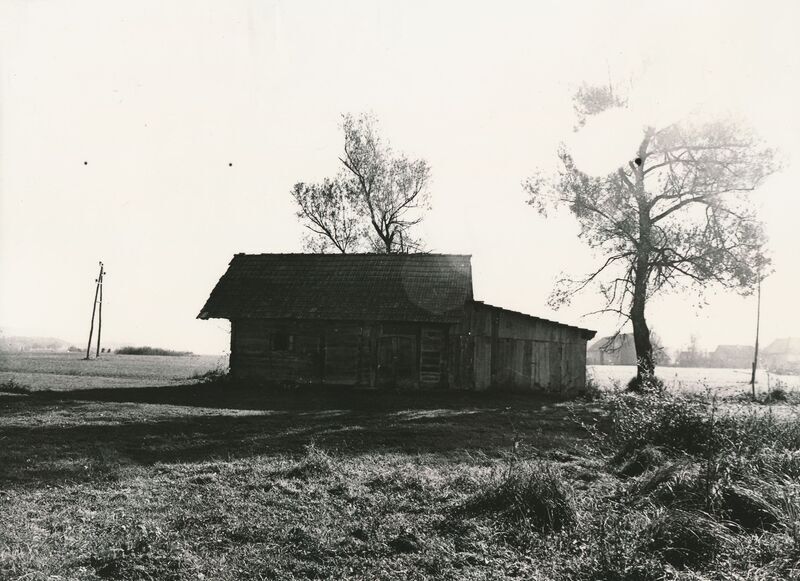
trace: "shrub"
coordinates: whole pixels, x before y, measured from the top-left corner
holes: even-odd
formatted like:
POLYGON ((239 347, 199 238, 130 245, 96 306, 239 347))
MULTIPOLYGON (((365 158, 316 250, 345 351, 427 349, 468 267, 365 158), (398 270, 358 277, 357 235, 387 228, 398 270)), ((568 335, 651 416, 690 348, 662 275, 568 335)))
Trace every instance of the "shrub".
POLYGON ((574 529, 576 522, 576 513, 570 492, 559 473, 549 465, 538 463, 523 463, 511 466, 503 479, 490 485, 487 489, 479 492, 467 501, 464 507, 467 514, 476 515, 494 514, 499 516, 511 524, 524 526, 544 532, 574 529))
POLYGON ((660 394, 665 392, 666 386, 662 380, 654 375, 646 375, 641 378, 637 375, 630 380, 627 384, 627 391, 635 393, 644 394, 656 393, 660 394))
POLYGON ((768 393, 766 400, 768 402, 785 402, 789 400, 789 394, 785 389, 781 387, 777 387, 768 393))
POLYGON ((147 355, 170 356, 186 356, 194 354, 189 351, 178 351, 159 348, 155 348, 147 346, 141 347, 126 346, 116 350, 116 354, 131 355, 147 355))

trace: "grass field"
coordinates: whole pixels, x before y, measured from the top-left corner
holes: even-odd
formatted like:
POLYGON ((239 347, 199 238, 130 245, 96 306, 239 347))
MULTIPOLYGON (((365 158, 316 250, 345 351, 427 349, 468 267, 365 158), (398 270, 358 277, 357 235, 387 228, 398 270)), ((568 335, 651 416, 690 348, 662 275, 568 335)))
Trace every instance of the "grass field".
MULTIPOLYGON (((46 359, 57 377, 77 378, 71 389, 0 395, 0 579, 167 579, 625 579, 800 579, 800 431, 796 405, 752 405, 735 417, 702 401, 662 399, 640 400, 614 394, 591 401, 560 402, 516 395, 430 394, 342 390, 264 391, 224 382, 196 384, 177 380, 189 374, 189 363, 164 362, 163 381, 157 380, 159 361, 133 357, 122 359, 116 376, 112 357, 93 368, 101 375, 65 374, 63 369, 86 370, 77 361, 46 359), (141 380, 142 386, 95 385, 96 378, 141 380)), ((7 364, 9 374, 46 375, 28 360, 7 364)))
POLYGON ((227 365, 227 358, 207 355, 173 356, 150 356, 103 354, 97 359, 84 360, 81 353, 0 353, 0 384, 11 379, 35 390, 65 390, 92 387, 143 387, 157 383, 169 383, 180 382, 218 367, 227 365))
MULTIPOLYGON (((703 393, 708 390, 722 397, 734 396, 745 392, 750 393, 751 369, 696 368, 658 367, 657 374, 665 383, 670 391, 684 393, 703 393)), ((616 385, 624 387, 631 378, 635 376, 637 370, 632 366, 595 366, 588 366, 586 375, 602 387, 608 389, 616 385)), ((756 376, 756 392, 762 394, 778 388, 794 392, 800 392, 800 375, 779 375, 759 369, 756 376)))
MULTIPOLYGON (((67 390, 83 388, 120 387, 146 387, 158 383, 180 383, 209 371, 227 366, 227 357, 206 355, 174 356, 144 356, 105 354, 99 358, 85 361, 80 353, 0 353, 0 384, 11 379, 35 390, 67 390)), ((660 367, 657 372, 671 390, 692 393, 704 392, 709 389, 722 396, 736 395, 750 390, 750 369, 686 368, 660 367)), ((633 366, 588 366, 587 376, 604 389, 625 385, 636 373, 633 366)), ((765 393, 777 387, 791 391, 800 391, 800 376, 777 375, 758 370, 756 388, 758 393, 765 393)))

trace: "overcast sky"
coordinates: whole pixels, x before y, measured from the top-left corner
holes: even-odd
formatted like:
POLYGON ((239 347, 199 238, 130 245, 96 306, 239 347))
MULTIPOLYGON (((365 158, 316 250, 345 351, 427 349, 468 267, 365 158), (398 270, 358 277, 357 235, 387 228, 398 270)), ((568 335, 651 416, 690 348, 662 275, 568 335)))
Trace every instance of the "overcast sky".
MULTIPOLYGON (((433 169, 432 204, 422 233, 432 251, 472 254, 476 299, 606 332, 613 330, 615 319, 581 316, 598 303, 591 293, 556 313, 545 306, 558 273, 587 271, 597 259, 577 238, 577 225, 568 214, 543 218, 527 205, 521 182, 539 169, 553 168, 559 142, 593 153, 585 164, 614 165, 638 144, 629 134, 643 122, 665 123, 696 107, 744 116, 783 154, 785 169, 753 194, 770 236, 775 272, 763 286, 762 341, 799 334, 800 164, 800 4, 793 2, 447 2, 159 1, 1 0, 0 25, 0 327, 8 333, 56 336, 82 344, 87 337, 98 259, 107 263, 103 329, 105 340, 216 353, 228 348, 225 322, 194 319, 235 252, 298 252, 302 236, 289 192, 294 182, 317 180, 335 173, 342 144, 340 114, 373 111, 394 148, 426 159, 433 169), (616 126, 606 125, 575 137, 571 96, 583 82, 622 85, 631 96, 632 112, 616 126)), ((649 304, 649 321, 669 346, 681 347, 695 332, 703 345, 753 342, 756 300, 711 291, 706 307, 698 310, 696 297, 666 297, 649 304)))

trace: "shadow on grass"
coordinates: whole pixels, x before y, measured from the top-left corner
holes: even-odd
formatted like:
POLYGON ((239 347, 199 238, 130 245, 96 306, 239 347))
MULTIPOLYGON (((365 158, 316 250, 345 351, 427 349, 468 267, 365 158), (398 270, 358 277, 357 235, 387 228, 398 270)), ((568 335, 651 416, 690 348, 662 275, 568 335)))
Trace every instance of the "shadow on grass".
POLYGON ((376 453, 435 454, 450 457, 476 452, 494 456, 506 453, 517 439, 540 450, 570 451, 584 436, 566 404, 522 394, 480 394, 465 392, 421 392, 368 391, 327 387, 284 391, 237 388, 230 385, 199 384, 186 386, 76 390, 68 392, 40 392, 14 399, 0 411, 0 487, 105 479, 113 481, 129 467, 298 453, 311 441, 342 456, 376 453), (11 413, 14 422, 2 421, 11 413))
POLYGON ((294 388, 282 388, 266 386, 254 386, 230 382, 206 383, 139 387, 75 389, 68 391, 40 391, 33 394, 40 400, 84 400, 114 402, 130 402, 245 410, 274 410, 297 411, 343 409, 386 411, 402 409, 430 409, 444 406, 450 409, 460 409, 477 405, 538 407, 559 402, 556 398, 513 392, 478 392, 447 390, 400 390, 366 389, 341 386, 306 386, 294 388))

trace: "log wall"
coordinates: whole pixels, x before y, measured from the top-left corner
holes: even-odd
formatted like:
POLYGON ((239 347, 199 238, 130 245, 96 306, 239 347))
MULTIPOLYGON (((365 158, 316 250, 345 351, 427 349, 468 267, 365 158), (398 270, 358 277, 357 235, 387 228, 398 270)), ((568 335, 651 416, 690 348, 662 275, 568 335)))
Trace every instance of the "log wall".
POLYGON ((407 388, 412 387, 432 388, 447 386, 449 379, 449 361, 446 350, 450 334, 448 325, 404 322, 398 323, 241 319, 232 321, 231 356, 231 370, 236 377, 261 379, 266 381, 407 388))
POLYGON ((244 319, 232 321, 231 369, 234 376, 276 382, 351 385, 370 387, 485 389, 502 388, 546 392, 567 392, 583 390, 586 380, 586 331, 480 303, 471 303, 466 307, 463 320, 458 324, 429 324, 416 322, 318 321, 244 319))

